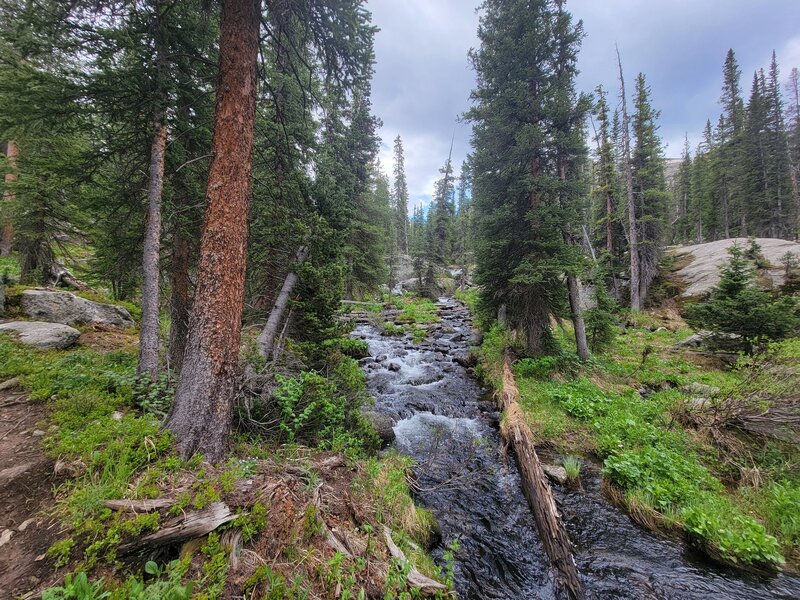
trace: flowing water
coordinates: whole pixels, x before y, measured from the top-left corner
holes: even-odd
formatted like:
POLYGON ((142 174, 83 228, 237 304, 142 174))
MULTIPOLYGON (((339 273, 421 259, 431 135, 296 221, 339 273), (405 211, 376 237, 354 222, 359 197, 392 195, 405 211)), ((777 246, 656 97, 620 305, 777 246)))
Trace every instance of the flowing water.
MULTIPOLYGON (((368 341, 371 358, 361 360, 378 411, 395 419, 395 449, 415 459, 417 501, 433 512, 442 527, 442 544, 432 552, 441 563, 444 548, 457 538, 460 546, 455 559, 455 583, 459 598, 494 599, 555 598, 549 566, 521 487, 518 471, 510 451, 505 453, 499 433, 497 408, 464 366, 473 329, 468 311, 455 301, 443 299, 439 302, 440 323, 432 327, 428 339, 416 345, 409 337, 385 337, 369 324, 358 325, 353 335, 368 341)), ((639 527, 601 496, 599 468, 585 461, 582 472, 583 493, 553 487, 575 551, 587 598, 630 599, 800 599, 800 579, 783 576, 763 578, 710 564, 679 540, 665 539, 639 527)))

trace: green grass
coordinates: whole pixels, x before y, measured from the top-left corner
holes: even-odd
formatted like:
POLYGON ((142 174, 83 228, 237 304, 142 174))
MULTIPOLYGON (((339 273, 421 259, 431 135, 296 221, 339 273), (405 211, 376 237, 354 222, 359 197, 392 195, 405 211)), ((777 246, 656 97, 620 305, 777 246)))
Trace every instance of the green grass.
POLYGON ((581 460, 578 458, 573 456, 569 456, 564 458, 562 463, 567 475, 568 479, 573 481, 578 480, 580 475, 581 465, 581 460))
MULTIPOLYGON (((714 556, 733 563, 759 566, 780 565, 784 560, 782 553, 796 553, 799 518, 795 516, 800 487, 793 483, 768 482, 761 490, 749 492, 726 485, 726 471, 712 445, 679 425, 673 416, 688 398, 678 390, 679 386, 698 381, 721 388, 723 394, 740 391, 747 373, 739 369, 725 371, 699 366, 669 347, 689 335, 690 331, 650 331, 654 323, 647 322, 645 327, 628 326, 606 354, 594 356, 586 366, 575 362, 569 326, 556 330, 555 335, 564 352, 555 356, 517 361, 515 370, 521 405, 537 439, 551 443, 564 453, 594 454, 604 461, 604 474, 621 491, 629 506, 657 513, 661 522, 673 523, 714 556), (650 390, 645 398, 636 393, 641 387, 650 390)), ((488 332, 481 350, 482 373, 496 388, 498 384, 503 349, 509 342, 509 336, 496 327, 488 332)), ((778 356, 795 354, 799 347, 794 340, 778 351, 778 356)), ((775 463, 785 464, 787 456, 779 451, 775 463)))
POLYGON ((18 256, 9 256, 7 257, 0 257, 0 278, 7 280, 11 280, 18 281, 20 276, 20 266, 18 256))
POLYGON ((436 304, 430 299, 414 296, 401 296, 393 299, 394 306, 400 310, 400 314, 396 317, 395 322, 401 324, 430 324, 439 321, 436 304))
MULTIPOLYGON (((143 574, 116 555, 120 543, 157 529, 163 520, 215 502, 236 491, 236 481, 254 476, 255 455, 278 461, 293 449, 307 457, 310 451, 293 444, 282 449, 274 441, 234 436, 243 459, 232 458, 224 465, 210 469, 199 454, 186 461, 176 455, 170 434, 162 429, 158 419, 142 407, 142 392, 135 379, 136 350, 101 353, 82 347, 65 351, 35 351, 4 335, 0 335, 0 380, 17 376, 35 402, 47 403, 51 424, 44 442, 46 450, 72 468, 75 474, 57 490, 53 513, 67 527, 47 553, 54 564, 89 572, 100 566, 107 577, 93 580, 79 573, 70 574, 61 585, 47 590, 45 597, 54 600, 77 597, 112 598, 217 598, 226 586, 228 551, 213 533, 194 560, 191 574, 188 559, 162 566, 152 563, 143 574), (163 516, 156 512, 138 515, 109 510, 103 502, 114 498, 158 498, 181 485, 176 502, 163 516)), ((350 456, 350 464, 366 473, 354 488, 370 512, 372 505, 393 531, 394 539, 418 569, 432 577, 441 573, 424 549, 436 535, 437 524, 429 512, 414 505, 406 478, 409 463, 398 456, 359 462, 372 438, 357 408, 368 399, 363 374, 354 358, 366 351, 364 342, 340 339, 319 345, 314 354, 321 362, 320 371, 304 371, 296 378, 283 378, 283 403, 302 405, 302 411, 288 410, 283 421, 297 438, 303 431, 318 446, 350 456)), ((367 562, 384 560, 382 532, 375 530, 366 557, 340 565, 331 560, 322 571, 330 580, 330 589, 363 578, 367 562)), ((256 503, 227 526, 241 529, 244 543, 251 541, 270 522, 269 506, 256 503)), ((274 597, 306 597, 313 585, 296 579, 280 581, 275 574, 274 597)), ((385 584, 403 594, 408 586, 399 570, 385 584)), ((298 548, 296 560, 305 561, 316 551, 310 543, 298 548)), ((310 474, 308 493, 321 482, 318 474, 310 474)), ((316 537, 319 531, 310 525, 308 534, 316 537)))

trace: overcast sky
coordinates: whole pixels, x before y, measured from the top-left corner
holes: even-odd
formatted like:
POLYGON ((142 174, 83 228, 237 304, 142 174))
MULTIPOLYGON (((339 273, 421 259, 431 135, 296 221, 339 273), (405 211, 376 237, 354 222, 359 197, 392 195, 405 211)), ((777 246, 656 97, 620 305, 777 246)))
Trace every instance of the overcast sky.
MULTIPOLYGON (((771 53, 775 48, 784 79, 793 67, 800 67, 800 0, 568 0, 566 6, 577 19, 583 19, 586 35, 580 55, 578 89, 589 92, 601 82, 607 89, 616 90, 614 43, 618 43, 630 88, 638 71, 645 73, 651 86, 655 108, 661 110, 660 129, 669 157, 680 156, 685 132, 694 148, 707 118, 715 122, 720 112, 719 102, 722 66, 728 48, 733 48, 743 72, 742 85, 746 101, 754 69, 768 67, 771 53)), ((373 105, 375 114, 383 120, 381 158, 385 172, 392 174, 392 141, 398 133, 403 138, 411 204, 429 201, 440 165, 446 160, 452 136, 456 169, 469 151, 470 127, 457 119, 469 106, 469 94, 475 79, 466 55, 471 47, 477 47, 478 0, 367 0, 375 25, 382 30, 376 36, 376 71, 373 83, 373 105)))

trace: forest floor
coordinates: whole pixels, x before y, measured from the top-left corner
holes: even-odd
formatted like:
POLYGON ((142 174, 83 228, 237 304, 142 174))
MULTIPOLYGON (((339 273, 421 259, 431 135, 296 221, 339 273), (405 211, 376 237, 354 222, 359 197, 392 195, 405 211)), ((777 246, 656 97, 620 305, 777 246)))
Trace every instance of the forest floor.
POLYGON ((54 473, 55 460, 46 454, 40 444, 45 432, 39 427, 46 427, 47 411, 43 405, 30 402, 24 391, 13 387, 0 392, 0 516, 0 589, 11 595, 35 588, 50 578, 53 570, 43 558, 50 545, 58 538, 60 526, 46 514, 53 503, 53 490, 63 479, 54 473))
MULTIPOLYGON (((136 332, 88 328, 75 348, 62 351, 35 351, 4 335, 0 337, 0 400, 0 541, 0 598, 103 598, 227 598, 242 597, 309 598, 396 598, 405 593, 447 595, 447 574, 434 564, 425 550, 432 542, 436 525, 429 513, 415 506, 407 478, 411 462, 390 451, 378 457, 351 445, 344 453, 259 437, 242 430, 234 434, 226 463, 209 466, 200 455, 184 461, 176 455, 170 435, 158 425, 170 392, 167 385, 158 384, 143 395, 135 383, 136 332), (192 536, 176 535, 193 523, 207 528, 192 536)), ((364 377, 354 359, 348 359, 348 383, 358 389, 364 377)), ((347 348, 350 341, 344 337, 333 345, 347 348)), ((411 324, 415 307, 408 307, 411 324)))

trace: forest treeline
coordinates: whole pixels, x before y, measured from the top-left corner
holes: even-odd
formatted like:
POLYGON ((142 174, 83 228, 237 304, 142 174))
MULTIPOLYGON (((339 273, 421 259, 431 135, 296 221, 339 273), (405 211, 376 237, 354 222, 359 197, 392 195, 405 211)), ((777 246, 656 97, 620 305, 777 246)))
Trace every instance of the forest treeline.
POLYGON ((620 93, 599 87, 590 95, 575 90, 576 63, 584 28, 558 1, 485 1, 478 33, 480 46, 469 54, 478 79, 465 118, 473 124, 472 153, 459 169, 444 155, 430 206, 411 205, 402 137, 396 136, 391 178, 378 163, 379 123, 370 103, 376 29, 361 0, 91 1, 0 1, 0 139, 5 140, 2 253, 19 256, 23 284, 51 284, 64 281, 111 289, 114 299, 140 301, 142 310, 138 376, 156 380, 166 371, 179 382, 169 423, 186 454, 203 445, 210 456, 221 456, 238 366, 242 323, 267 322, 258 340, 258 353, 268 361, 276 341, 288 332, 297 341, 319 342, 342 333, 338 319, 342 299, 360 299, 398 284, 408 261, 419 289, 435 297, 443 273, 480 284, 483 308, 524 335, 530 354, 548 352, 551 314, 572 319, 581 358, 603 340, 614 301, 640 310, 656 277, 664 244, 747 236, 797 237, 800 217, 797 183, 800 148, 797 69, 784 96, 776 57, 767 71, 756 72, 749 102, 743 102, 740 71, 732 50, 725 61, 721 116, 692 157, 688 147, 676 174, 669 179, 652 93, 643 73, 627 84, 619 59, 620 93), (584 283, 594 283, 595 308, 584 312, 584 283))

